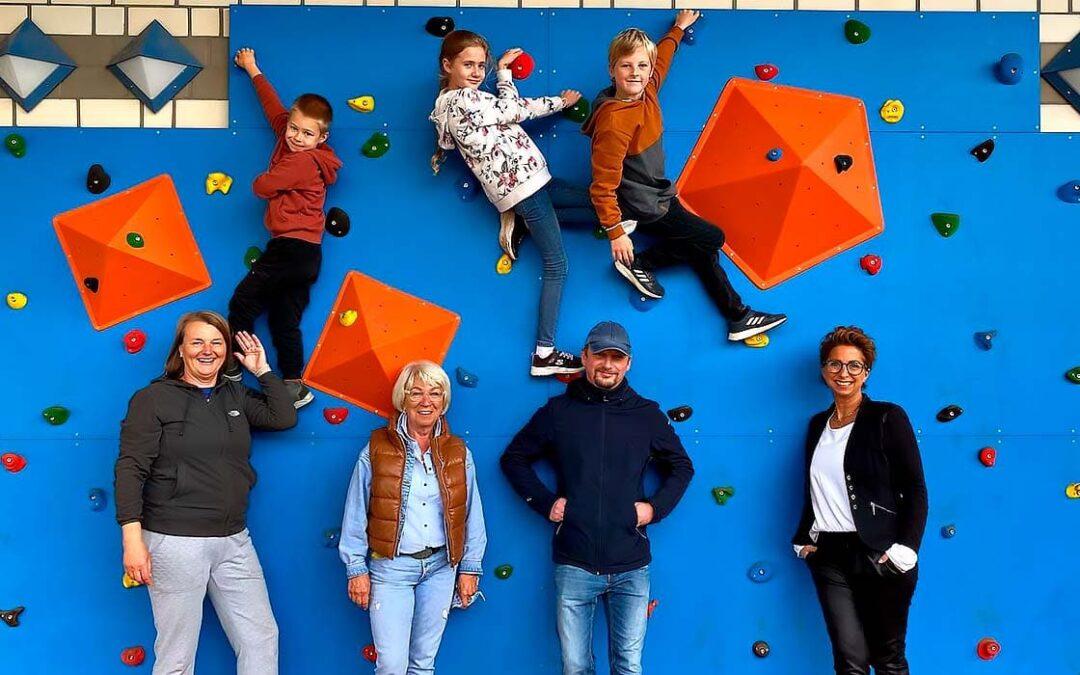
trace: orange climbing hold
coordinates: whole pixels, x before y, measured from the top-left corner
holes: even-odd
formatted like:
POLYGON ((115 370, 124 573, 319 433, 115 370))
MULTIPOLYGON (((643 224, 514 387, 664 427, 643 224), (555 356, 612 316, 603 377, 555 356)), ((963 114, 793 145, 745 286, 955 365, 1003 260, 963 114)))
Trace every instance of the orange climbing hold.
POLYGON ((678 181, 678 192, 689 210, 722 228, 726 235, 725 252, 759 288, 770 288, 845 250, 881 233, 884 228, 865 107, 857 98, 732 77, 721 94, 678 181), (852 158, 852 167, 838 174, 833 160, 839 153, 852 158), (772 148, 783 148, 783 161, 768 161, 765 154, 772 148))
POLYGON ((384 417, 389 417, 394 411, 391 401, 392 385, 404 364, 417 359, 443 360, 460 322, 460 317, 454 313, 396 289, 356 271, 351 271, 346 276, 302 379, 310 386, 340 398, 384 417), (343 326, 337 317, 347 308, 357 311, 357 318, 351 326, 343 326))
POLYGON ((93 328, 102 330, 140 314, 209 287, 211 283, 209 274, 186 218, 172 180, 168 175, 161 175, 124 191, 53 217, 54 227, 70 266, 93 328), (96 292, 87 287, 83 280, 89 278, 98 280, 96 292), (131 245, 130 233, 138 233, 139 246, 131 245))

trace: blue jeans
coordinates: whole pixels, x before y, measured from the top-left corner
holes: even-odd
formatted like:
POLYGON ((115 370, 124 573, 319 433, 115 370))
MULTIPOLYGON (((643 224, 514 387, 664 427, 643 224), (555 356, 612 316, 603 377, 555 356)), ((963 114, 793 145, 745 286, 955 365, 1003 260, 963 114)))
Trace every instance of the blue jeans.
POLYGON ((517 204, 514 208, 515 213, 523 219, 541 255, 542 263, 542 283, 536 344, 553 348, 561 299, 568 269, 567 259, 561 237, 560 224, 594 228, 600 225, 587 191, 554 178, 546 186, 517 204))
POLYGON ((369 610, 373 640, 378 656, 375 675, 426 675, 434 673, 435 660, 444 631, 455 587, 456 571, 448 562, 444 551, 422 561, 403 555, 393 559, 372 557, 369 561, 371 596, 369 610))
POLYGON ((595 669, 592 642, 594 615, 598 598, 603 597, 608 626, 609 660, 612 675, 638 674, 642 672, 641 661, 646 630, 650 583, 648 566, 620 574, 598 575, 570 565, 555 565, 557 627, 562 649, 563 675, 594 675, 595 669))

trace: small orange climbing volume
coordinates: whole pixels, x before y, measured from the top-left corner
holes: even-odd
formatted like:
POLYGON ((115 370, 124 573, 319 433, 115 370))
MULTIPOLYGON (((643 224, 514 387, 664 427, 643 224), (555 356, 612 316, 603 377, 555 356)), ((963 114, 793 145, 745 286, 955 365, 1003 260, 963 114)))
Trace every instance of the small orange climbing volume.
POLYGON ((161 175, 119 193, 55 216, 53 222, 59 240, 73 273, 76 287, 82 298, 93 328, 102 330, 135 316, 209 287, 211 279, 184 213, 172 179, 167 175, 161 175), (87 285, 83 280, 93 278, 97 283, 87 285))
POLYGON ((391 401, 392 386, 402 367, 412 360, 426 359, 441 363, 460 324, 460 318, 457 314, 399 290, 358 272, 352 270, 346 276, 302 378, 310 386, 340 398, 388 419, 394 411, 391 401), (345 312, 355 312, 356 320, 345 326, 338 318, 345 312))
POLYGON ((687 208, 726 232, 725 252, 759 288, 769 288, 817 264, 882 232, 884 227, 865 106, 856 98, 733 77, 723 90, 678 180, 678 192, 687 208), (851 160, 850 167, 839 172, 835 157, 843 155, 851 160), (766 154, 776 147, 783 152, 776 161, 767 161, 766 154))

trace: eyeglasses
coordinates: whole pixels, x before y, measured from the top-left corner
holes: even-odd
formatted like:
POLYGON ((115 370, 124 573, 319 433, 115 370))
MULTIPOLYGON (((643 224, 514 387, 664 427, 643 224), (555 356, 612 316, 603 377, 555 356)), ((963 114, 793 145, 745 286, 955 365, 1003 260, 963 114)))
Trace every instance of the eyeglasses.
POLYGON ((409 401, 415 403, 421 401, 426 394, 432 401, 442 401, 444 394, 441 390, 435 390, 430 392, 426 392, 418 390, 412 390, 406 393, 409 401))
POLYGON ((862 374, 866 369, 865 364, 860 361, 855 360, 844 362, 835 359, 831 359, 824 362, 823 366, 829 372, 835 374, 839 373, 845 368, 850 375, 855 376, 862 374))

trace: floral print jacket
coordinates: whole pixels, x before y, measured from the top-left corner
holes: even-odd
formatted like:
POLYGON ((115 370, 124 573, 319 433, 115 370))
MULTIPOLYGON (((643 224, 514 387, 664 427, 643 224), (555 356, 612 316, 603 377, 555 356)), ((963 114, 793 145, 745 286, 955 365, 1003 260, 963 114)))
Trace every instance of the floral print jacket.
POLYGON ((497 71, 497 96, 476 89, 466 88, 444 90, 438 97, 429 118, 436 126, 439 146, 445 150, 458 149, 467 165, 478 178, 488 198, 499 212, 505 212, 543 187, 551 178, 545 158, 529 136, 518 124, 522 121, 551 115, 563 109, 565 103, 561 97, 524 98, 519 95, 509 69, 497 71))

